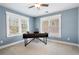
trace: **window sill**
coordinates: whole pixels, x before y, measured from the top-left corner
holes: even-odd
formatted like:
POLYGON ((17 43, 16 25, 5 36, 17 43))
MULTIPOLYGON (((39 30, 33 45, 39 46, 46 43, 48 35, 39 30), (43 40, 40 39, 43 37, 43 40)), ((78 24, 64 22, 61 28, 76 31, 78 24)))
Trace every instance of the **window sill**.
POLYGON ((23 32, 22 34, 18 34, 12 35, 7 35, 7 38, 12 37, 22 36, 23 32))

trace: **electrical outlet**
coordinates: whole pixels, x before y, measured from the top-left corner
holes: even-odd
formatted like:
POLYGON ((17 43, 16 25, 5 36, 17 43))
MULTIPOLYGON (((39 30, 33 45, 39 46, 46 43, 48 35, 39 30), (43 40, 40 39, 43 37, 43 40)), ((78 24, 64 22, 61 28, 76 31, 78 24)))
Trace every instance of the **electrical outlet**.
POLYGON ((68 37, 67 40, 70 40, 70 37, 68 37))
POLYGON ((0 43, 2 44, 3 42, 1 39, 0 43))

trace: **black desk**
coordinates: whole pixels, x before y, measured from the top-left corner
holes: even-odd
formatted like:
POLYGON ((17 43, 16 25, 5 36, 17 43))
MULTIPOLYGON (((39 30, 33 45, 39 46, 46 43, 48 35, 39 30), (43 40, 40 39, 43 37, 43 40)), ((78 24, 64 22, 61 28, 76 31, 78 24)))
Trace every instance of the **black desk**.
POLYGON ((25 47, 27 45, 32 41, 36 39, 37 39, 44 43, 45 44, 47 44, 47 41, 48 33, 30 33, 26 34, 27 33, 23 34, 23 40, 24 38, 25 47), (28 38, 33 38, 33 39, 28 42, 28 38), (43 38, 43 40, 42 40, 39 38, 43 38))

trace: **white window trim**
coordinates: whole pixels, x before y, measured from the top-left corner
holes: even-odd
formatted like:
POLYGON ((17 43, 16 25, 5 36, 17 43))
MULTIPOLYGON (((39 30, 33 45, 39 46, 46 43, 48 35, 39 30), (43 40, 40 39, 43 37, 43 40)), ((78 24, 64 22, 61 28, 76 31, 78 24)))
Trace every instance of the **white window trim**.
POLYGON ((8 36, 9 34, 9 26, 8 28, 9 24, 9 21, 8 23, 9 19, 9 15, 6 14, 6 19, 7 31, 7 37, 10 37, 8 36))
MULTIPOLYGON (((21 19, 18 20, 20 20, 19 23, 20 31, 19 29, 19 34, 22 35, 23 33, 22 34, 21 23, 21 19)), ((27 28, 28 26, 27 31, 29 31, 29 18, 26 19, 28 19, 27 23, 27 25, 28 23, 27 28)), ((22 15, 22 17, 23 17, 23 16, 22 15)))
MULTIPOLYGON (((45 18, 49 18, 49 16, 47 17, 41 18, 40 21, 40 32, 42 32, 43 34, 42 27, 42 22, 44 21, 48 21, 48 28, 49 26, 49 20, 45 18)), ((48 30, 49 32, 49 29, 48 30)))
MULTIPOLYGON (((53 34, 51 34, 52 36, 57 37, 61 37, 61 14, 57 14, 59 15, 53 15, 55 16, 59 16, 59 35, 58 36, 53 34)), ((52 15, 52 17, 53 17, 53 16, 52 15)))
MULTIPOLYGON (((21 19, 19 17, 19 21, 18 25, 20 29, 19 28, 19 33, 18 34, 10 35, 9 34, 9 15, 7 15, 8 13, 12 13, 10 12, 6 11, 6 21, 7 33, 7 37, 19 36, 23 34, 21 31, 21 23, 20 25, 21 19)), ((28 21, 27 19, 27 25, 28 23, 27 28, 28 26, 27 31, 29 31, 29 18, 27 16, 28 21)), ((12 14, 18 15, 16 16, 22 16, 20 15, 13 13, 12 14)), ((23 17, 24 17, 24 16, 23 15, 23 17)))
MULTIPOLYGON (((59 34, 60 35, 56 36, 53 34, 51 34, 49 33, 49 36, 57 37, 61 37, 61 14, 59 14, 55 15, 46 17, 43 17, 46 19, 40 18, 40 32, 42 32, 42 22, 46 20, 47 21, 49 22, 48 25, 49 26, 50 26, 50 18, 54 16, 59 16, 59 34), (49 20, 47 19, 45 18, 49 18, 49 20)), ((47 30, 49 31, 49 29, 47 30)))

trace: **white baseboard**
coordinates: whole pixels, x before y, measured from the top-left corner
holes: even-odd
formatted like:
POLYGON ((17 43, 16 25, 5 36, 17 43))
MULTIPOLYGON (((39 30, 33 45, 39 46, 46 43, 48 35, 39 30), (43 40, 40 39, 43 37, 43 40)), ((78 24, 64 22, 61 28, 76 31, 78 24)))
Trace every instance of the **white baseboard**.
POLYGON ((49 39, 48 41, 50 41, 60 43, 64 44, 71 45, 79 47, 79 44, 73 43, 66 42, 57 40, 53 40, 49 39))
POLYGON ((22 42, 25 40, 21 40, 21 41, 14 42, 6 45, 0 46, 0 50, 1 49, 14 45, 22 42))
MULTIPOLYGON (((57 42, 57 43, 61 43, 69 45, 78 46, 79 48, 79 44, 72 43, 61 41, 48 39, 48 41, 57 42)), ((22 40, 17 42, 11 43, 6 45, 0 46, 0 50, 1 49, 14 45, 22 42, 25 40, 22 40)))

